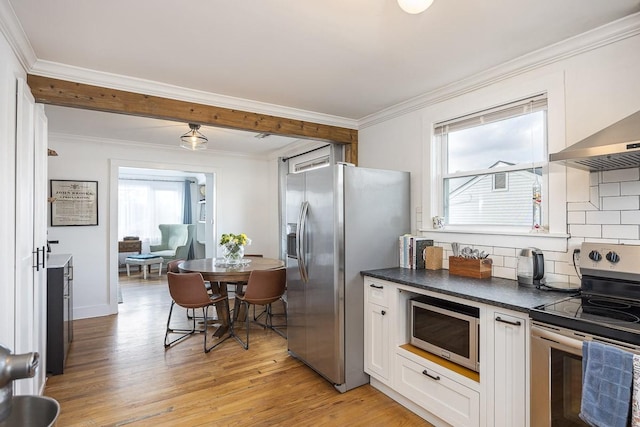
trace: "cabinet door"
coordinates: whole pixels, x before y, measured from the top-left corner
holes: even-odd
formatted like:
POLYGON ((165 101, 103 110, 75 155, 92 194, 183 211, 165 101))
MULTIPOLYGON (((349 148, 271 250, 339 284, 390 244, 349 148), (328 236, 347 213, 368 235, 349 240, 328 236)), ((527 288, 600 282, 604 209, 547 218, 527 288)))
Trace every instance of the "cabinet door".
POLYGON ((379 379, 385 381, 389 380, 389 321, 388 308, 370 303, 367 306, 365 322, 365 371, 379 379))
POLYGON ((494 312, 494 367, 495 377, 494 394, 495 416, 494 423, 495 427, 525 426, 528 418, 526 414, 527 402, 527 337, 526 333, 527 327, 527 318, 520 317, 499 312, 494 312))
POLYGON ((46 348, 46 330, 47 276, 45 262, 46 255, 45 251, 47 238, 47 142, 48 123, 43 104, 36 104, 34 112, 34 130, 34 186, 33 197, 34 201, 33 230, 33 246, 38 255, 36 259, 37 264, 34 274, 34 306, 35 316, 34 321, 37 346, 35 350, 41 355, 40 363, 42 368, 38 369, 36 374, 37 390, 41 390, 45 385, 46 348))
MULTIPOLYGON (((34 99, 24 79, 17 79, 16 144, 16 173, 15 258, 15 344, 12 349, 14 353, 20 354, 39 350, 39 340, 36 322, 36 311, 34 305, 34 277, 36 258, 33 245, 34 237, 34 159, 35 155, 34 144, 34 99)), ((15 394, 39 394, 38 378, 15 381, 15 394)))

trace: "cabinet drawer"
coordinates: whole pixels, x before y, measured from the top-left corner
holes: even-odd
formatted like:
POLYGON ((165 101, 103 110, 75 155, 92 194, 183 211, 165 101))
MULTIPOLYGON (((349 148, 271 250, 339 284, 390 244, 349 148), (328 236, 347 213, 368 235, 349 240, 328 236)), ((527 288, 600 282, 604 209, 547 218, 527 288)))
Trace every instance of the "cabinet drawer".
POLYGON ((389 297, 391 293, 391 286, 382 282, 369 279, 365 279, 365 284, 368 301, 370 303, 374 303, 388 308, 389 302, 389 297))
POLYGON ((458 427, 469 426, 478 427, 479 423, 480 410, 479 405, 479 393, 453 380, 446 376, 446 369, 430 363, 426 362, 424 366, 397 354, 396 354, 394 382, 397 391, 425 409, 450 424, 458 427), (433 370, 432 365, 437 367, 433 370))

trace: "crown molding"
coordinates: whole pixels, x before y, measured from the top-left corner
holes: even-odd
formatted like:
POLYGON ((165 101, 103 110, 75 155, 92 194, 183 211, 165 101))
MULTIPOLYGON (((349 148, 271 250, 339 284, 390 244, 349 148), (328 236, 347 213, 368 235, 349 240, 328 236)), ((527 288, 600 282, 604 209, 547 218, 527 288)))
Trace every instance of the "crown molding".
POLYGON ((394 118, 465 94, 513 77, 574 56, 609 45, 640 34, 640 12, 639 12, 610 23, 527 54, 477 74, 402 102, 358 120, 358 129, 362 129, 394 118))
POLYGON ((357 120, 262 102, 212 93, 139 78, 104 72, 38 59, 28 73, 36 75, 80 83, 154 96, 237 110, 250 111, 255 113, 288 118, 333 126, 357 129, 357 120))
POLYGON ((28 71, 36 61, 36 55, 13 9, 8 0, 0 0, 0 31, 4 36, 21 64, 25 71, 28 71))

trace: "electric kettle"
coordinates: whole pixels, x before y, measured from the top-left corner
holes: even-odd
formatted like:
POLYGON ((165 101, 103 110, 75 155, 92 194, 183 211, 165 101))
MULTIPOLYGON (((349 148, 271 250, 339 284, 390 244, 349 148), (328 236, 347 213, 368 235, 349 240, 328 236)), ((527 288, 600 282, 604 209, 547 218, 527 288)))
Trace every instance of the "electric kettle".
POLYGON ((517 278, 519 285, 540 287, 544 282, 544 257, 541 249, 530 247, 521 250, 518 260, 517 271, 517 278))

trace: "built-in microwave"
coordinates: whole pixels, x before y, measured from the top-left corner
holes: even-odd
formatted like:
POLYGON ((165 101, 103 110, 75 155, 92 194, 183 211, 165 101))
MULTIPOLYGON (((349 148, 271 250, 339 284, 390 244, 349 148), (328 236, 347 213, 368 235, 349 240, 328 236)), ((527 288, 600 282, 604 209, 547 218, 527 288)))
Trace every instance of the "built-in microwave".
POLYGON ((479 308, 442 299, 426 296, 420 296, 410 300, 411 344, 424 350, 477 372, 479 371, 479 308))

